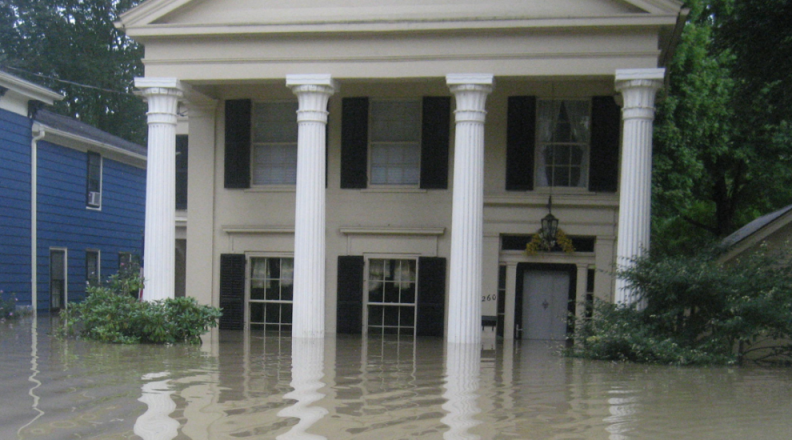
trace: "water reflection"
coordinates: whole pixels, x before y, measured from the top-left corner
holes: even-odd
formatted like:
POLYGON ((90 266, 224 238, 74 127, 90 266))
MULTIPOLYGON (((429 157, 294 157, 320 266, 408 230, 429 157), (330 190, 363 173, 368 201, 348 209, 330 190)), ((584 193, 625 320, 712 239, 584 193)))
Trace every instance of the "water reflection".
POLYGON ((39 373, 38 366, 38 318, 35 310, 31 318, 31 350, 30 354, 31 374, 28 379, 33 384, 28 393, 32 398, 32 409, 37 413, 32 420, 19 428, 17 432, 17 436, 21 437, 24 429, 31 425, 42 416, 45 414, 39 407, 39 401, 40 397, 34 392, 43 384, 36 378, 39 373))
POLYGON ((477 404, 479 384, 479 378, 481 367, 481 346, 477 344, 467 344, 447 343, 445 392, 442 396, 448 401, 441 407, 449 413, 440 420, 450 428, 442 437, 447 440, 476 440, 482 438, 478 435, 472 434, 467 431, 481 422, 474 419, 473 417, 481 412, 477 404))
POLYGON ((792 368, 679 368, 594 362, 558 357, 556 348, 540 343, 498 343, 494 350, 448 345, 440 338, 375 338, 338 336, 303 344, 282 336, 250 332, 214 332, 201 346, 124 346, 94 343, 82 340, 60 341, 49 337, 49 319, 39 317, 36 325, 30 319, 0 326, 0 439, 53 440, 80 438, 111 439, 129 438, 186 440, 271 439, 383 440, 392 439, 652 439, 656 440, 746 438, 765 440, 788 438, 792 428, 792 368))
POLYGON ((171 418, 170 414, 175 411, 176 405, 171 396, 173 392, 168 385, 169 379, 150 381, 154 379, 169 377, 168 372, 146 374, 141 379, 148 382, 142 386, 142 395, 138 400, 146 404, 148 408, 145 413, 138 417, 134 426, 134 433, 146 440, 171 440, 178 435, 179 422, 171 418))
POLYGON ((278 416, 298 418, 299 422, 286 433, 275 437, 279 440, 327 440, 327 437, 306 432, 314 424, 328 414, 328 410, 320 406, 311 406, 326 396, 318 391, 326 385, 322 382, 324 363, 324 338, 292 338, 292 376, 291 385, 295 390, 284 395, 284 398, 297 400, 293 405, 278 412, 278 416))
POLYGON ((603 420, 610 424, 605 428, 610 434, 609 440, 627 440, 630 438, 628 434, 634 430, 634 424, 637 419, 636 414, 638 413, 639 399, 635 391, 624 389, 613 389, 608 392, 612 397, 608 398, 610 416, 603 420))

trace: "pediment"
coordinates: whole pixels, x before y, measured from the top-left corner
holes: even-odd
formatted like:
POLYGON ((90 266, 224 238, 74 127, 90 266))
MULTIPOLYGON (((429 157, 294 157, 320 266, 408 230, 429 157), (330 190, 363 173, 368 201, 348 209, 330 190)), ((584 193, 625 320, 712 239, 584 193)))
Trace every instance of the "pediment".
POLYGON ((125 27, 192 27, 284 25, 294 24, 309 25, 320 25, 326 23, 386 23, 463 21, 576 19, 677 14, 681 5, 675 0, 478 0, 290 0, 286 3, 282 0, 150 0, 122 15, 121 21, 125 27))

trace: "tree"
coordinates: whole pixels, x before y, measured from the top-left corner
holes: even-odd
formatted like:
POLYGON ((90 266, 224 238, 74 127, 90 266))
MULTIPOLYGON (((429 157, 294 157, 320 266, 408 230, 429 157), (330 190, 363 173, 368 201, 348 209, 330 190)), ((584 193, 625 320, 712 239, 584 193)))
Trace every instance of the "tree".
POLYGON ((72 117, 133 142, 144 143, 146 134, 145 105, 140 99, 132 95, 134 77, 143 75, 142 48, 113 26, 120 13, 138 4, 142 0, 0 0, 0 66, 19 76, 64 94, 66 98, 55 105, 55 111, 72 117))
MULTIPOLYGON (((792 43, 792 27, 782 19, 765 20, 763 14, 768 13, 764 0, 736 1, 731 0, 690 0, 685 5, 690 8, 690 14, 669 71, 670 84, 659 101, 656 136, 653 210, 655 214, 654 231, 658 252, 693 252, 707 242, 721 238, 755 217, 792 202, 792 145, 787 127, 792 116, 792 103, 786 93, 792 85, 792 73, 775 71, 789 64, 790 54, 772 51, 772 46, 789 48, 792 43), (764 33, 774 34, 773 38, 760 38, 764 33), (754 54, 761 54, 761 63, 756 62, 754 54)), ((790 0, 772 0, 776 8, 789 7, 790 0)))

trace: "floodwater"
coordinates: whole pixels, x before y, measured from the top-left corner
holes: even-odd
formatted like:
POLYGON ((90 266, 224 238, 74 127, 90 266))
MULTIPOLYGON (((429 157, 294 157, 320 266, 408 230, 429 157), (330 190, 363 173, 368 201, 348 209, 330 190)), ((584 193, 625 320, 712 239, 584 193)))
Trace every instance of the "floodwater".
POLYGON ((252 332, 212 332, 201 346, 120 346, 81 341, 62 341, 49 337, 50 318, 38 317, 0 325, 0 439, 258 439, 612 439, 792 439, 792 368, 683 368, 588 361, 558 357, 558 347, 543 342, 498 344, 490 347, 446 346, 442 340, 344 337, 304 341, 252 332))

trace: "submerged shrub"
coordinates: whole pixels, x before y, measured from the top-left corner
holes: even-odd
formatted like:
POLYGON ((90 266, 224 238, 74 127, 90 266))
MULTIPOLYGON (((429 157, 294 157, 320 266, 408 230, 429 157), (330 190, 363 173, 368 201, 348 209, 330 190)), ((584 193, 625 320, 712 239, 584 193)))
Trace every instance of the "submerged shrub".
POLYGON ((694 364, 734 364, 747 357, 757 361, 792 362, 792 270, 788 254, 762 249, 748 257, 725 265, 719 261, 717 251, 708 251, 692 257, 672 256, 636 259, 631 267, 618 273, 638 295, 645 308, 596 302, 592 317, 579 320, 574 343, 568 354, 590 358, 683 365, 694 364))
POLYGON ((29 309, 19 309, 17 306, 18 299, 14 293, 7 294, 2 290, 0 290, 0 322, 8 320, 12 320, 29 313, 29 309))
POLYGON ((142 282, 136 273, 132 273, 129 279, 122 276, 111 278, 105 287, 88 287, 85 300, 77 304, 70 304, 68 309, 61 312, 62 327, 59 331, 60 336, 78 335, 94 340, 115 343, 200 343, 200 336, 216 325, 221 313, 219 309, 204 305, 199 305, 194 298, 178 298, 149 302, 138 301, 129 293, 142 287, 142 282))

